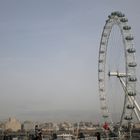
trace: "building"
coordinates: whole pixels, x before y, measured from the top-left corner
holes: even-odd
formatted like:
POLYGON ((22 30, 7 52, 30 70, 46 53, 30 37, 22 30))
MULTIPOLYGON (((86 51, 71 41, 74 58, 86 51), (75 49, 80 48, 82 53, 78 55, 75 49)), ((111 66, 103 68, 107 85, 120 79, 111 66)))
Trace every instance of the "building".
POLYGON ((21 123, 17 120, 14 118, 9 118, 5 123, 5 130, 9 130, 13 131, 17 132, 15 131, 21 130, 21 123))
POLYGON ((23 129, 26 131, 30 131, 35 129, 35 123, 30 121, 25 121, 23 124, 23 129))

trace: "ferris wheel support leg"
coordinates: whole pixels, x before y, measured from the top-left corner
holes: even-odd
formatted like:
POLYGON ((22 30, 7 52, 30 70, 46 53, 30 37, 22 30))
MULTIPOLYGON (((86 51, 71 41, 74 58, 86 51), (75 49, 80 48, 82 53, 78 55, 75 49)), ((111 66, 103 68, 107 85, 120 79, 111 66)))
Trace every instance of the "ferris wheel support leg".
POLYGON ((140 122, 140 117, 136 109, 134 109, 134 112, 139 122, 140 122))
POLYGON ((138 104, 134 98, 129 96, 128 97, 128 93, 126 89, 126 86, 122 78, 127 76, 126 75, 125 73, 113 72, 109 72, 108 75, 111 76, 117 76, 119 79, 123 87, 124 93, 125 91, 125 95, 129 98, 128 99, 131 104, 135 103, 134 104, 136 108, 135 107, 134 112, 136 116, 138 121, 140 122, 140 118, 139 114, 140 112, 140 108, 138 104))
POLYGON ((120 82, 121 82, 126 95, 127 96, 130 103, 133 104, 134 102, 136 109, 135 107, 134 112, 139 122, 140 122, 140 118, 139 114, 140 112, 140 108, 138 104, 134 98, 128 96, 128 94, 126 90, 126 86, 122 78, 120 77, 119 76, 120 82), (138 114, 138 112, 139 112, 139 113, 138 114))
POLYGON ((132 100, 134 100, 134 103, 140 113, 140 108, 137 102, 136 103, 136 99, 135 101, 132 97, 132 100))

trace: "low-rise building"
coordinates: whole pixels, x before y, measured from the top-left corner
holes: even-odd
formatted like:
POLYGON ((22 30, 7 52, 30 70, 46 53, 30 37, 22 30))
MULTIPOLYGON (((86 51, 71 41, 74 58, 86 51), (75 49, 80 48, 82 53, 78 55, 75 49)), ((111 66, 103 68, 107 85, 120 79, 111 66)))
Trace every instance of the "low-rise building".
POLYGON ((30 121, 25 121, 23 124, 23 129, 26 131, 30 131, 35 129, 35 123, 30 121))

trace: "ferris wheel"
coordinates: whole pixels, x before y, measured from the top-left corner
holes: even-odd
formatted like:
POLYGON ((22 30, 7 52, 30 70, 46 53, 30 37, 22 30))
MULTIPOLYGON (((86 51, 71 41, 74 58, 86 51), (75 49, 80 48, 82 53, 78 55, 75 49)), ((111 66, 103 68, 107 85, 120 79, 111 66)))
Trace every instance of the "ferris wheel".
MULTIPOLYGON (((122 109, 120 117, 119 124, 118 132, 120 133, 122 130, 122 126, 124 125, 128 126, 129 123, 130 125, 133 121, 134 116, 140 123, 140 108, 136 100, 136 84, 137 80, 136 73, 136 67, 137 65, 135 57, 136 50, 135 50, 133 42, 134 38, 131 33, 131 26, 128 25, 128 20, 125 16, 125 15, 120 12, 113 12, 109 15, 104 27, 103 30, 101 38, 99 51, 98 66, 98 77, 99 89, 99 93, 101 108, 102 115, 104 122, 109 122, 107 123, 112 124, 112 120, 111 115, 109 111, 108 99, 107 97, 108 91, 106 85, 107 87, 107 77, 112 78, 116 78, 119 82, 121 86, 123 93, 124 99, 123 97, 123 102, 122 109), (124 70, 122 71, 118 69, 113 69, 113 71, 109 69, 107 64, 110 60, 111 62, 113 58, 113 52, 111 57, 107 62, 107 58, 109 54, 109 51, 112 46, 108 46, 111 36, 111 32, 114 27, 118 28, 120 33, 122 45, 121 52, 123 52, 124 58, 123 56, 123 60, 124 70)), ((114 52, 114 53, 118 53, 116 52, 118 51, 114 52)), ((114 65, 116 62, 115 60, 114 65)))

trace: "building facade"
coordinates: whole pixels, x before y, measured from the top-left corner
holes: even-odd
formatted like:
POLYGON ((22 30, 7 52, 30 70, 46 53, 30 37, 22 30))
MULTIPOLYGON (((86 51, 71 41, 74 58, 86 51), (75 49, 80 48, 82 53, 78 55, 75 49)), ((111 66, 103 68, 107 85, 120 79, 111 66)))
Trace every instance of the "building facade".
POLYGON ((10 130, 15 132, 19 130, 21 130, 21 123, 17 120, 14 118, 9 118, 5 123, 5 130, 10 130))

